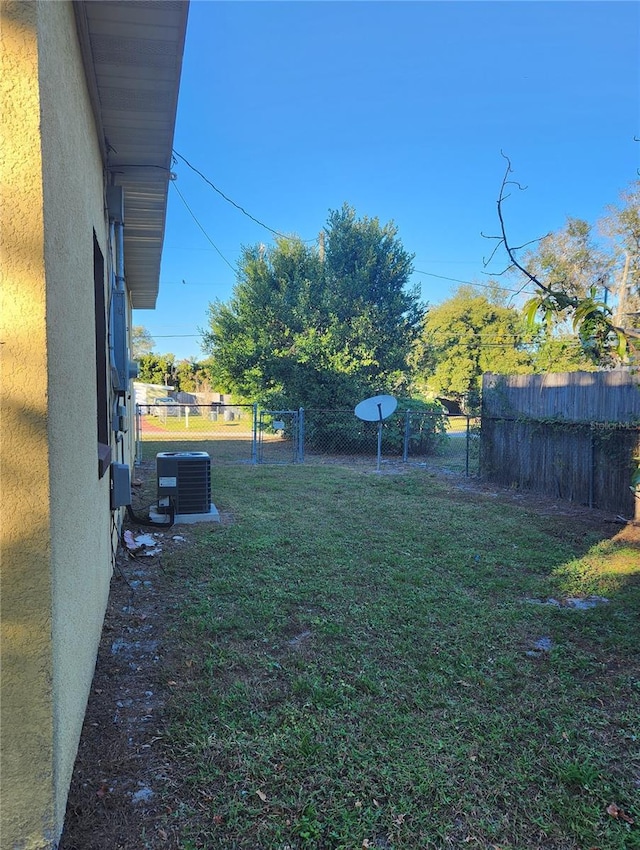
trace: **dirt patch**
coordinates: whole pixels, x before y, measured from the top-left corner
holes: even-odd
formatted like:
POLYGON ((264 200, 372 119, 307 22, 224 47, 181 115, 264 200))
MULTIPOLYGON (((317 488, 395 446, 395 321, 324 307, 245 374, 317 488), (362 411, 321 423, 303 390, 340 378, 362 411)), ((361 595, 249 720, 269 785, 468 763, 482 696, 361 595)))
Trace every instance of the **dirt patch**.
MULTIPOLYGON (((163 714, 166 698, 171 686, 169 631, 175 611, 172 588, 163 571, 162 555, 151 557, 133 557, 120 551, 117 559, 92 688, 89 700, 68 801, 65 828, 59 850, 140 850, 158 847, 178 847, 178 840, 163 823, 169 813, 164 801, 174 787, 173 766, 165 757, 163 743, 165 732, 163 714)), ((156 536, 164 553, 173 548, 188 545, 188 531, 176 526, 156 536)))
MULTIPOLYGON (((135 557, 121 551, 118 555, 100 647, 68 801, 65 829, 59 850, 169 850, 180 847, 178 828, 181 799, 188 796, 184 778, 168 754, 165 706, 179 672, 182 679, 188 659, 181 658, 179 648, 174 646, 170 632, 180 604, 179 586, 163 569, 163 558, 176 550, 188 550, 194 527, 178 526, 157 535, 162 554, 151 557, 135 557)), ((639 528, 621 523, 619 518, 577 505, 495 487, 456 475, 437 476, 450 489, 452 500, 492 498, 505 503, 513 503, 544 516, 573 518, 576 533, 587 528, 609 532, 623 529, 627 539, 640 540, 639 528)), ((310 634, 295 632, 291 642, 303 646, 310 634)), ((385 464, 385 473, 406 473, 406 465, 399 464, 397 469, 385 464)), ((230 523, 230 516, 221 514, 222 525, 230 523)))

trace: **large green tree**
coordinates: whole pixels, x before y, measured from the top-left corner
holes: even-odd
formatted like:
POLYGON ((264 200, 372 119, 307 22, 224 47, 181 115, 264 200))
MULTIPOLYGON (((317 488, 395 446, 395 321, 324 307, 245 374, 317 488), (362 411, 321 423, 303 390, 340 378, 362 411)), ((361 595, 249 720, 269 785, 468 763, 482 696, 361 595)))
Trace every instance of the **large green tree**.
POLYGON ((533 326, 538 319, 545 330, 545 346, 547 350, 558 349, 558 337, 568 340, 572 336, 582 348, 584 364, 611 365, 628 349, 619 345, 620 338, 626 336, 631 342, 638 337, 640 294, 640 182, 636 181, 630 188, 621 194, 621 205, 609 207, 606 214, 593 226, 581 219, 569 218, 563 228, 544 237, 523 257, 523 266, 534 281, 543 281, 547 291, 539 290, 525 309, 533 326))
POLYGON ((480 391, 482 374, 488 372, 511 374, 533 371, 523 318, 515 308, 504 305, 498 289, 490 291, 489 296, 478 293, 472 286, 461 286, 453 297, 430 309, 425 318, 421 336, 416 346, 414 357, 418 386, 425 390, 471 404, 480 391))
POLYGON ((524 264, 528 271, 552 290, 566 294, 565 306, 553 306, 547 300, 545 309, 539 310, 539 298, 533 298, 525 308, 532 337, 532 364, 534 372, 560 372, 595 369, 597 361, 605 358, 604 351, 593 352, 592 326, 589 322, 582 328, 575 324, 576 308, 568 299, 575 299, 576 303, 599 304, 603 314, 607 310, 606 301, 610 299, 614 258, 604 245, 596 243, 593 226, 584 220, 568 217, 562 228, 545 236, 524 256, 524 264))
POLYGON ((171 386, 175 386, 175 358, 173 354, 162 354, 150 353, 142 355, 139 359, 139 365, 138 380, 142 382, 160 385, 171 386))
POLYGON ((209 306, 209 330, 204 334, 203 347, 212 356, 214 381, 226 390, 267 405, 320 407, 354 405, 365 393, 395 389, 405 379, 408 355, 419 327, 422 311, 416 291, 407 289, 413 258, 405 251, 392 222, 382 226, 377 219, 357 218, 353 208, 347 205, 329 214, 320 249, 307 246, 298 238, 279 239, 269 250, 261 246, 244 248, 239 264, 239 273, 232 297, 226 304, 218 301, 209 306))
POLYGON ((174 382, 177 388, 181 391, 192 393, 207 391, 211 391, 210 374, 211 363, 204 361, 200 361, 192 359, 184 359, 177 362, 174 369, 174 382))

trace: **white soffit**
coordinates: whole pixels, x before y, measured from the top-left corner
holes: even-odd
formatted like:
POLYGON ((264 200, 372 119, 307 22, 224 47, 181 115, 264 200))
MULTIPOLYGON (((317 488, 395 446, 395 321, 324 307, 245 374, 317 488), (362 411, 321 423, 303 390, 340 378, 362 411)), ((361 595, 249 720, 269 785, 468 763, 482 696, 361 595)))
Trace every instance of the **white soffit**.
POLYGON ((179 86, 189 5, 187 0, 90 0, 74 4, 94 108, 112 182, 124 188, 125 208, 124 240, 125 278, 134 309, 155 308, 159 286, 160 266, 165 226, 168 188, 179 86))

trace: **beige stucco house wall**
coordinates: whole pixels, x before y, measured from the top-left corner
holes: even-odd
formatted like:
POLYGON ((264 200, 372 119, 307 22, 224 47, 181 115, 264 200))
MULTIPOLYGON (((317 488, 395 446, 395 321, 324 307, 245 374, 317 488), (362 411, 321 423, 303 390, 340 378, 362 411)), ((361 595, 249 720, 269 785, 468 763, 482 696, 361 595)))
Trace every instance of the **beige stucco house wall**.
MULTIPOLYGON (((111 510, 109 469, 98 472, 97 385, 101 369, 108 394, 106 412, 112 459, 132 462, 131 434, 113 430, 113 402, 108 361, 100 358, 98 338, 108 333, 109 315, 97 316, 96 280, 101 277, 102 299, 108 306, 114 257, 113 238, 106 209, 106 189, 109 178, 99 112, 78 33, 78 7, 70 2, 2 2, 1 6, 1 65, 0 214, 1 285, 0 296, 0 489, 0 631, 1 673, 0 734, 0 849, 55 848, 62 830, 66 801, 94 667, 107 599, 122 510, 111 510)), ((187 13, 183 11, 176 35, 181 60, 187 13)), ((130 314, 132 295, 126 288, 126 310, 130 314)))

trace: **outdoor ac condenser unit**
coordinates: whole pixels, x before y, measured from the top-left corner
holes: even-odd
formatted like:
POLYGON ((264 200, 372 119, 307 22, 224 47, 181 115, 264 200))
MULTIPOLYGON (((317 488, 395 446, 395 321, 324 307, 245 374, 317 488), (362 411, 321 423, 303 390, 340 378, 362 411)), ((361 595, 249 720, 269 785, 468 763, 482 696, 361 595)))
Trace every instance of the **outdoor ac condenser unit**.
POLYGON ((210 513, 211 506, 210 456, 205 452, 163 452, 156 455, 158 513, 165 514, 170 513, 170 501, 172 501, 176 515, 185 514, 199 514, 210 513))

